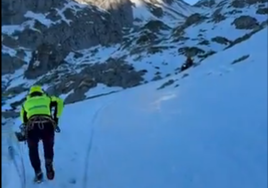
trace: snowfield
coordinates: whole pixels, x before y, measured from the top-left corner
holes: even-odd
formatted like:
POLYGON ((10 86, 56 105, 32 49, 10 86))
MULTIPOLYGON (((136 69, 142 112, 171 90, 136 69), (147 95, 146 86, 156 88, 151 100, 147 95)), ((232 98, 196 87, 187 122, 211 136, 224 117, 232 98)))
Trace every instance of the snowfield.
POLYGON ((145 23, 149 21, 150 20, 161 20, 165 23, 170 26, 174 26, 178 24, 179 23, 183 23, 186 17, 196 12, 201 11, 199 8, 190 6, 190 5, 183 1, 173 1, 170 4, 163 0, 157 0, 153 1, 149 0, 131 0, 132 5, 133 15, 136 21, 145 23), (157 8, 155 7, 163 9, 163 15, 158 17, 152 13, 154 8, 157 8), (158 18, 161 17, 161 19, 158 18))
MULTIPOLYGON (((7 131, 2 136, 2 156, 9 156, 8 146, 12 145, 15 151, 15 158, 5 157, 2 163, 2 171, 5 176, 2 180, 3 188, 159 188, 267 188, 267 40, 267 27, 254 35, 248 40, 228 49, 211 56, 204 61, 201 66, 182 72, 190 74, 183 78, 181 74, 171 76, 166 79, 123 91, 114 94, 81 102, 66 106, 60 121, 62 132, 56 135, 55 152, 55 180, 50 182, 46 181, 39 185, 33 185, 32 180, 34 175, 29 163, 27 145, 22 143, 18 145, 14 139, 10 140, 9 129, 12 125, 3 127, 7 131), (172 78, 174 83, 162 89, 156 89, 172 78), (235 64, 231 63, 243 56, 249 56, 244 60, 235 64)), ((19 119, 15 121, 14 130, 20 123, 19 119)), ((42 146, 39 150, 42 154, 42 146)))

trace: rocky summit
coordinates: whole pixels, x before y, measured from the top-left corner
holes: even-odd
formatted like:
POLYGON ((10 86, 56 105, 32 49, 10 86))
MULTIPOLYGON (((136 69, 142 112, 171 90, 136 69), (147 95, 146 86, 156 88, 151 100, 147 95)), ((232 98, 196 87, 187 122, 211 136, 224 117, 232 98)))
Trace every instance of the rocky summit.
MULTIPOLYGON (((190 5, 181 0, 32 0, 2 0, 2 116, 7 117, 17 117, 20 106, 24 99, 30 86, 34 84, 40 84, 50 94, 60 96, 65 99, 66 104, 72 103, 95 97, 106 95, 153 81, 169 77, 175 74, 182 74, 182 79, 191 75, 191 68, 202 65, 206 58, 220 52, 233 47, 249 38, 267 26, 268 0, 201 0, 194 5, 190 5), (182 73, 179 69, 189 55, 194 61, 194 66, 182 73)), ((249 54, 243 54, 242 60, 249 54)), ((169 85, 175 82, 171 80, 169 85)))

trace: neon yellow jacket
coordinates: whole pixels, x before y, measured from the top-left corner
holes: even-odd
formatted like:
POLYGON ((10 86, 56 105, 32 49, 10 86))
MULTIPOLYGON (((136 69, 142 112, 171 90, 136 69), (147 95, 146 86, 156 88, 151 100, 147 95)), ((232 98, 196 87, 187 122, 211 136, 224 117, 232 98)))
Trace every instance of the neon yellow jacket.
POLYGON ((44 93, 40 93, 40 95, 34 96, 28 95, 26 99, 26 100, 22 106, 21 112, 20 113, 20 117, 23 123, 27 123, 28 120, 33 116, 40 115, 49 116, 53 118, 53 119, 58 118, 61 116, 63 110, 64 104, 63 100, 60 98, 53 96, 49 96, 44 93), (51 112, 53 107, 55 107, 55 109, 54 114, 50 114, 53 112, 51 112))

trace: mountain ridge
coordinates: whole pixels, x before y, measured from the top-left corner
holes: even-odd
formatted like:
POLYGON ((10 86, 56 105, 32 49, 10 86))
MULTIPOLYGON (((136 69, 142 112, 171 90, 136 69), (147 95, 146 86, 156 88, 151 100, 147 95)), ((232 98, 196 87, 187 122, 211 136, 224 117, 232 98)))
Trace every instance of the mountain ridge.
MULTIPOLYGON (((87 95, 95 88, 102 87, 114 92, 164 78, 179 73, 179 68, 185 60, 185 56, 191 55, 197 67, 203 63, 206 58, 236 45, 241 42, 245 41, 253 35, 267 26, 267 1, 242 1, 220 1, 209 10, 205 8, 198 8, 196 12, 185 17, 184 22, 175 24, 174 20, 170 22, 165 21, 166 17, 152 18, 135 24, 135 14, 133 13, 132 26, 125 26, 121 24, 114 24, 117 20, 111 17, 109 11, 95 5, 78 4, 73 1, 60 2, 60 8, 49 9, 50 14, 43 14, 26 11, 26 21, 21 25, 2 25, 2 63, 2 84, 4 100, 2 100, 2 109, 7 110, 17 109, 22 100, 27 93, 27 89, 33 84, 41 84, 48 93, 64 97, 67 104, 87 99, 87 95), (85 30, 83 25, 84 19, 74 17, 82 25, 78 28, 67 25, 76 22, 71 19, 64 19, 52 22, 48 20, 49 16, 53 11, 55 15, 67 11, 71 16, 87 14, 85 18, 93 19, 96 15, 101 24, 87 20, 90 27, 85 30), (93 36, 98 35, 99 39, 72 34, 79 30, 93 36), (107 30, 107 22, 109 27, 114 29, 115 33, 107 30), (96 32, 98 27, 102 28, 100 33, 96 32), (81 49, 81 45, 92 46, 81 49), (65 36, 70 36, 70 40, 65 40, 65 36), (60 43, 57 41, 64 39, 65 43, 60 43), (38 39, 33 43, 28 42, 34 39, 38 39), (55 30, 49 30, 50 24, 55 30), (52 36, 50 40, 41 41, 52 36), (28 35, 37 37, 24 37, 28 35), (18 94, 19 99, 14 100, 18 94), (63 27, 57 27, 58 23, 63 27), (53 37, 59 37, 56 41, 53 37), (29 46, 24 46, 25 42, 29 46), (56 22, 56 26, 52 25, 56 22)), ((171 5, 183 2, 181 1, 147 1, 147 3, 160 2, 171 5)), ((128 5, 129 10, 135 11, 132 5, 128 5)), ((46 2, 45 7, 49 5, 49 1, 46 2)))

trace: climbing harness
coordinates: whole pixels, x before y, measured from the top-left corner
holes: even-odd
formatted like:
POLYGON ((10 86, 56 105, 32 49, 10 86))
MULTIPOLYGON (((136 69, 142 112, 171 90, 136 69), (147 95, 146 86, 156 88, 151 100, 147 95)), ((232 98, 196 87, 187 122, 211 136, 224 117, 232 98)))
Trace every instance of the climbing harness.
POLYGON ((39 129, 42 130, 44 129, 46 123, 52 123, 53 126, 56 133, 57 131, 57 133, 61 132, 61 131, 56 122, 51 117, 47 116, 32 116, 26 124, 24 124, 20 125, 20 133, 17 133, 17 137, 19 140, 20 141, 24 141, 26 142, 28 134, 28 131, 32 130, 34 127, 38 126, 39 129))
POLYGON ((35 126, 39 126, 37 127, 41 130, 45 129, 44 128, 44 124, 47 123, 52 123, 55 130, 56 130, 57 125, 55 121, 50 117, 46 116, 34 116, 30 118, 26 125, 26 127, 27 131, 32 130, 35 126))

